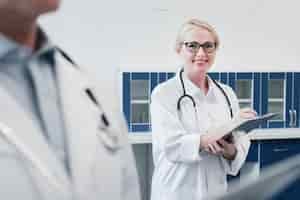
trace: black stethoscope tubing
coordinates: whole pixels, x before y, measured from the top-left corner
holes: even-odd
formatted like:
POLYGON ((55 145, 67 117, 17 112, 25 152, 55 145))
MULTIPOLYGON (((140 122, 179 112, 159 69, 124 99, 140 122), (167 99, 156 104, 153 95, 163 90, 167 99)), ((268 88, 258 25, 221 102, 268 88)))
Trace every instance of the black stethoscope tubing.
MULTIPOLYGON (((88 88, 84 90, 86 94, 98 108, 100 113, 100 121, 99 126, 98 128, 104 133, 99 135, 101 139, 101 140, 106 148, 113 152, 119 149, 119 147, 120 147, 118 134, 113 129, 100 104, 96 97, 91 89, 88 88)), ((64 58, 74 66, 78 68, 80 68, 78 66, 68 54, 64 52, 61 48, 57 47, 55 48, 61 53, 64 58)))
MULTIPOLYGON (((181 111, 181 107, 180 106, 183 99, 185 98, 189 99, 192 103, 195 110, 196 110, 196 103, 194 99, 191 95, 187 94, 186 91, 182 75, 184 70, 183 68, 182 68, 179 73, 180 83, 182 87, 183 93, 179 98, 177 102, 177 110, 178 112, 181 111)), ((224 96, 226 100, 229 109, 231 120, 233 117, 233 112, 231 104, 228 96, 224 90, 216 80, 212 79, 212 80, 214 83, 222 93, 224 96)))

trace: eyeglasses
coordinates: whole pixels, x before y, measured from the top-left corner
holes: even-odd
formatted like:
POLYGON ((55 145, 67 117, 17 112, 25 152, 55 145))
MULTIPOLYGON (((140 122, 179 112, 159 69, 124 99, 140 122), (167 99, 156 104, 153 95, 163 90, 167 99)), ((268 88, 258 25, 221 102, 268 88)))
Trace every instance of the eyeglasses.
POLYGON ((210 54, 214 53, 216 49, 216 43, 214 42, 209 42, 209 41, 202 44, 199 43, 195 41, 191 41, 193 42, 185 42, 183 43, 187 49, 189 51, 194 54, 195 54, 199 51, 200 47, 202 47, 205 53, 210 54))

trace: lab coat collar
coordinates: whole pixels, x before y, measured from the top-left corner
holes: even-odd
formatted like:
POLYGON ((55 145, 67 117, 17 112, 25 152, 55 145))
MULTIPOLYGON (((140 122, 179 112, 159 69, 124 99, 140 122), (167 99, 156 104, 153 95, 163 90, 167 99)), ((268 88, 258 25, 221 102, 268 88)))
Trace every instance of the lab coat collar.
MULTIPOLYGON (((65 170, 65 168, 54 152, 34 120, 28 114, 23 107, 18 104, 14 98, 0 85, 0 93, 1 105, 5 114, 0 116, 0 122, 12 130, 17 141, 27 148, 38 164, 42 164, 57 187, 57 184, 62 191, 69 192, 73 190, 73 184, 79 194, 83 194, 90 191, 88 181, 91 180, 92 173, 91 173, 96 155, 96 147, 99 146, 97 135, 97 125, 99 114, 97 107, 92 104, 85 91, 90 88, 89 83, 84 77, 82 72, 71 64, 57 51, 54 56, 58 66, 57 71, 59 94, 61 98, 63 115, 66 133, 68 153, 70 161, 71 174, 72 178, 70 179, 65 170)), ((10 142, 14 145, 15 141, 10 142)), ((0 138, 4 137, 1 134, 0 138)), ((26 157, 23 158, 27 161, 26 157)))
POLYGON ((62 104, 62 108, 65 126, 66 136, 67 134, 70 167, 73 183, 78 192, 82 195, 89 190, 90 185, 88 183, 91 179, 92 174, 91 172, 93 167, 96 155, 96 147, 99 146, 97 134, 97 126, 100 119, 98 108, 89 97, 86 92, 87 89, 92 89, 87 78, 86 80, 84 74, 80 69, 75 67, 59 53, 56 53, 56 60, 59 66, 57 69, 58 85, 62 104))
POLYGON ((17 144, 17 148, 20 152, 26 162, 30 163, 37 172, 36 173, 42 175, 45 171, 42 172, 36 167, 42 165, 42 168, 46 170, 49 179, 45 178, 45 182, 49 181, 49 186, 53 186, 51 183, 55 182, 56 189, 61 189, 61 191, 70 191, 71 185, 68 178, 66 173, 64 167, 61 162, 55 154, 43 135, 39 127, 34 120, 18 102, 0 85, 0 95, 2 112, 6 114, 0 116, 0 122, 10 129, 10 134, 13 138, 7 142, 10 144, 17 144), (28 153, 23 153, 26 151, 28 153))
MULTIPOLYGON (((209 88, 207 94, 205 95, 204 91, 203 91, 197 86, 189 79, 184 71, 183 70, 182 77, 186 91, 186 93, 194 97, 205 97, 205 96, 211 100, 215 100, 215 92, 214 92, 216 87, 211 78, 207 75, 206 76, 207 80, 208 78, 208 82, 209 88)), ((180 83, 180 69, 177 73, 177 75, 179 83, 180 83)), ((180 86, 181 88, 182 90, 182 86, 180 86)))

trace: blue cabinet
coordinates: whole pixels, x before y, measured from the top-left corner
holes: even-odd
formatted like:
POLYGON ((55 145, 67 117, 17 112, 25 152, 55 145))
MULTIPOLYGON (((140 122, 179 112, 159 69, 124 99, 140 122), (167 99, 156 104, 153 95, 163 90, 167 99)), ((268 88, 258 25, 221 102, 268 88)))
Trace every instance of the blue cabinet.
POLYGON ((152 79, 155 80, 152 76, 152 73, 135 73, 123 72, 123 110, 127 123, 129 132, 149 131, 150 129, 149 103, 149 101, 152 79))
POLYGON ((123 109, 129 132, 134 132, 138 133, 145 132, 151 132, 151 120, 149 107, 150 103, 150 97, 153 90, 158 84, 163 82, 173 77, 176 74, 172 72, 123 72, 122 83, 122 87, 123 97, 122 101, 123 109))
POLYGON ((295 112, 294 113, 294 124, 296 127, 300 127, 300 95, 300 72, 295 72, 297 73, 293 73, 293 90, 294 92, 293 97, 294 95, 293 102, 293 108, 295 112))
POLYGON ((250 73, 229 73, 229 81, 228 83, 235 91, 238 98, 239 102, 241 108, 246 107, 250 107, 257 111, 258 114, 260 114, 260 90, 261 86, 260 81, 260 73, 252 73, 248 72, 250 73))
MULTIPOLYGON (((293 156, 300 153, 300 140, 292 139, 288 139, 290 140, 275 140, 261 141, 260 162, 261 168, 271 165, 277 162, 279 162, 291 156, 293 156)), ((300 179, 299 179, 279 194, 273 197, 272 199, 275 200, 288 200, 297 198, 300 194, 300 179)))
POLYGON ((263 128, 284 128, 299 127, 299 119, 298 115, 299 111, 299 83, 300 79, 299 73, 287 72, 280 73, 262 73, 261 80, 262 84, 261 91, 262 95, 261 102, 261 113, 264 114, 270 112, 276 112, 280 114, 277 118, 263 125, 263 128))
MULTIPOLYGON (((279 113, 278 117, 261 125, 261 128, 282 128, 299 127, 300 117, 299 118, 300 106, 300 72, 230 72, 211 72, 208 73, 211 78, 219 81, 232 87, 236 93, 239 101, 240 107, 252 107, 259 115, 271 112, 279 113)), ((165 81, 173 77, 176 74, 173 72, 123 72, 123 109, 128 125, 129 132, 147 132, 151 131, 151 120, 149 111, 150 97, 152 91, 156 85, 165 81)))

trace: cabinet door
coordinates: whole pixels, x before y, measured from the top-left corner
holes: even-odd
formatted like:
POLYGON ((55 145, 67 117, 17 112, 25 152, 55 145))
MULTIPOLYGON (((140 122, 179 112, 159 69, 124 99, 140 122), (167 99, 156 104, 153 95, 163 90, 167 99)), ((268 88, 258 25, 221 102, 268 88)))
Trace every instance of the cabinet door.
POLYGON ((261 155, 260 154, 261 167, 264 167, 275 163, 289 157, 297 154, 300 153, 300 140, 294 139, 287 139, 285 140, 267 140, 261 141, 261 147, 260 151, 261 155))
POLYGON ((283 128, 287 124, 289 120, 288 116, 288 112, 291 108, 290 100, 292 96, 291 86, 290 84, 292 79, 287 79, 286 73, 262 73, 262 96, 261 101, 262 107, 261 114, 265 114, 271 112, 280 114, 276 117, 261 126, 264 128, 283 128), (284 97, 286 93, 286 98, 284 97))
POLYGON ((286 90, 286 96, 285 100, 286 100, 286 124, 285 122, 286 127, 290 127, 294 128, 295 127, 299 127, 299 100, 300 96, 299 95, 300 73, 296 72, 295 73, 289 72, 287 73, 286 74, 286 85, 287 83, 286 90))
MULTIPOLYGON (((274 140, 272 141, 262 141, 261 144, 261 153, 260 157, 261 163, 261 168, 263 168, 270 165, 283 160, 289 157, 300 153, 300 140, 274 140)), ((277 200, 294 199, 298 196, 300 195, 300 177, 297 181, 293 183, 289 186, 283 191, 279 194, 273 197, 272 200, 277 200)))
POLYGON ((285 127, 289 128, 294 126, 294 116, 295 114, 293 109, 294 105, 294 98, 293 100, 294 90, 293 73, 289 72, 287 73, 286 74, 286 86, 285 109, 286 110, 285 115, 285 127))
POLYGON ((133 73, 125 72, 123 74, 123 110, 127 123, 129 132, 141 132, 150 130, 150 116, 149 109, 150 97, 150 93, 151 89, 155 86, 151 81, 157 81, 157 75, 152 73, 132 72, 133 73))
POLYGON ((151 86, 150 81, 150 73, 143 73, 137 72, 131 74, 130 95, 130 100, 131 114, 130 118, 131 126, 131 131, 134 132, 138 132, 149 131, 150 127, 150 113, 149 109, 150 99, 150 90, 151 86))
POLYGON ((123 110, 127 123, 129 132, 147 132, 151 131, 151 120, 149 108, 150 102, 150 97, 153 90, 158 84, 163 82, 175 76, 175 72, 123 72, 123 110))
POLYGON ((260 73, 246 73, 241 72, 237 73, 229 73, 229 78, 228 82, 231 87, 235 90, 237 97, 238 98, 240 107, 242 108, 246 107, 250 107, 254 109, 259 115, 260 113, 260 108, 259 104, 260 94, 260 73))
POLYGON ((299 125, 300 123, 300 114, 299 116, 300 112, 300 72, 295 72, 294 75, 294 82, 293 86, 294 96, 293 94, 294 98, 293 106, 294 110, 295 124, 296 127, 300 127, 299 125))

